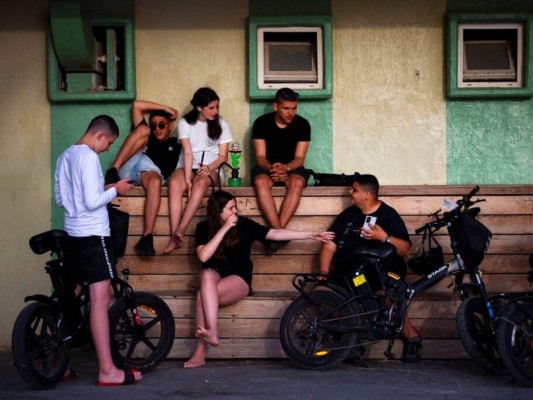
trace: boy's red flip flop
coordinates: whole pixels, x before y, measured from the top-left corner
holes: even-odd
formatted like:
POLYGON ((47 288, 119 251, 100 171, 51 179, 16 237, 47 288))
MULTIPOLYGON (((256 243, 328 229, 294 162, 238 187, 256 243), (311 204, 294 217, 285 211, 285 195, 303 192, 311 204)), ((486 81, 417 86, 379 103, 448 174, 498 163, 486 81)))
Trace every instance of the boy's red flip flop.
POLYGON ((130 385, 138 383, 140 381, 135 379, 134 370, 125 370, 124 372, 125 374, 123 382, 101 382, 97 380, 96 385, 97 386, 104 387, 119 386, 126 385, 130 385))

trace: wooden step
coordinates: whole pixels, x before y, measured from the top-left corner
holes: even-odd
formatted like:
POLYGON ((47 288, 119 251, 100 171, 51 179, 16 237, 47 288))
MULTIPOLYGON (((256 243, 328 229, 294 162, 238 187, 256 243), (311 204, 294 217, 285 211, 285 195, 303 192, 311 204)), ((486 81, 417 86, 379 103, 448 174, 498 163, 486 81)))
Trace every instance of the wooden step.
MULTIPOLYGON (((294 273, 318 272, 320 243, 308 241, 293 241, 274 254, 270 253, 259 243, 254 243, 252 250, 254 269, 253 287, 255 294, 230 307, 219 309, 220 347, 209 349, 208 358, 285 358, 279 340, 279 324, 284 311, 298 293, 291 284, 294 273)), ((198 273, 202 267, 195 254, 194 235, 196 224, 205 219, 206 196, 186 231, 184 245, 170 254, 161 254, 170 237, 167 188, 163 187, 161 207, 156 221, 154 243, 157 253, 155 257, 139 257, 132 251, 143 230, 144 189, 136 187, 127 197, 119 197, 113 201, 130 214, 130 226, 126 255, 119 260, 118 269, 129 268, 131 274, 129 280, 135 290, 142 290, 159 294, 167 303, 175 316, 176 338, 170 357, 184 359, 191 355, 195 342, 195 301, 198 273)), ((533 185, 482 185, 477 197, 487 200, 479 204, 481 211, 479 218, 493 233, 490 249, 480 268, 487 288, 491 293, 531 290, 526 278, 529 254, 533 253, 533 185)), ((409 317, 424 339, 423 359, 457 359, 468 358, 457 336, 455 324, 455 313, 460 301, 450 285, 451 278, 445 278, 413 303, 409 311, 409 317)), ((381 199, 398 210, 405 222, 413 243, 411 256, 417 253, 422 238, 414 234, 414 230, 429 221, 428 215, 441 207, 443 200, 457 200, 470 191, 473 186, 454 186, 428 185, 424 186, 384 186, 380 188, 381 199)), ((306 187, 300 205, 288 228, 313 231, 326 230, 342 210, 352 204, 348 188, 306 187)), ((239 214, 265 224, 252 187, 222 188, 236 195, 239 214)), ((437 233, 437 239, 443 248, 445 261, 451 259, 451 248, 445 227, 437 233)), ((387 342, 371 345, 366 354, 368 359, 382 359, 387 342)), ((273 191, 274 200, 279 206, 285 193, 285 188, 275 187, 273 191)), ((402 341, 397 339, 393 350, 399 357, 402 353, 402 341)), ((408 273, 407 280, 411 283, 420 277, 408 273)))

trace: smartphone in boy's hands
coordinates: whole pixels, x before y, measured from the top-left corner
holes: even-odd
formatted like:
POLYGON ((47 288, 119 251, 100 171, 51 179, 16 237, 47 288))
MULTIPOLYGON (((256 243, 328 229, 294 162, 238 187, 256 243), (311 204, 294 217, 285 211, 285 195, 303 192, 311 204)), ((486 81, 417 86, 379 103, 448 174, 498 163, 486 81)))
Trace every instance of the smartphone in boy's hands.
POLYGON ((366 216, 365 219, 363 227, 363 229, 361 232, 360 236, 363 237, 364 237, 363 232, 364 229, 368 230, 370 229, 370 225, 375 225, 377 218, 378 217, 372 216, 366 216))

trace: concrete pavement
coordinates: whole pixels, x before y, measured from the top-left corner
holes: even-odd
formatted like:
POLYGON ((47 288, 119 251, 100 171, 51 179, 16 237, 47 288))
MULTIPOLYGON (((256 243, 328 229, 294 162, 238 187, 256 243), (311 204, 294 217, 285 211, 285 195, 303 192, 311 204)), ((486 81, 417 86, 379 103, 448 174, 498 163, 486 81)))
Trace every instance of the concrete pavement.
POLYGON ((182 368, 182 360, 168 360, 151 373, 145 374, 139 385, 105 388, 95 386, 97 364, 94 352, 86 353, 77 350, 72 353, 71 367, 79 374, 79 380, 60 383, 56 388, 46 391, 33 391, 22 381, 13 365, 10 353, 0 352, 0 399, 38 399, 53 400, 118 399, 122 400, 183 399, 357 399, 371 400, 376 399, 469 399, 520 399, 529 400, 533 398, 533 389, 520 387, 507 376, 494 377, 487 374, 471 361, 425 361, 415 364, 407 364, 397 361, 372 361, 363 365, 343 364, 331 370, 319 371, 307 371, 295 367, 287 360, 212 360, 202 368, 187 370, 182 368))

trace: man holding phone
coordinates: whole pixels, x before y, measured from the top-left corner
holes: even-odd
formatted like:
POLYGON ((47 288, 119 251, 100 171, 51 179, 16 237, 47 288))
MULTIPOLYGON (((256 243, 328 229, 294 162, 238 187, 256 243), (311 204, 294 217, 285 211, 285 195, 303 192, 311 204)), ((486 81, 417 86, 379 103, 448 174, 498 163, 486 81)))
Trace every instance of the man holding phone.
MULTIPOLYGON (((375 176, 366 174, 356 176, 350 190, 353 206, 346 209, 338 216, 328 230, 335 233, 334 240, 323 244, 319 260, 321 273, 327 274, 333 271, 340 274, 349 274, 353 269, 356 261, 353 249, 357 244, 366 241, 376 241, 392 244, 396 250, 395 254, 381 261, 386 271, 397 274, 401 279, 405 279, 407 268, 405 259, 411 248, 411 243, 407 229, 403 220, 395 209, 378 199, 379 193, 379 182, 375 176), (332 263, 335 255, 335 262, 332 269, 332 263)), ((402 332, 407 341, 404 356, 404 362, 420 361, 421 341, 418 333, 411 324, 406 315, 402 332)))

